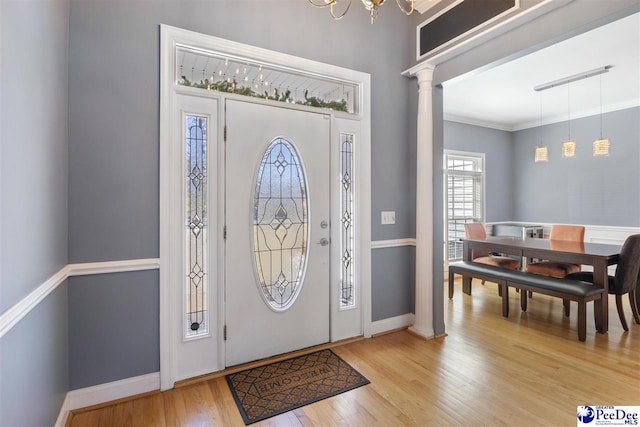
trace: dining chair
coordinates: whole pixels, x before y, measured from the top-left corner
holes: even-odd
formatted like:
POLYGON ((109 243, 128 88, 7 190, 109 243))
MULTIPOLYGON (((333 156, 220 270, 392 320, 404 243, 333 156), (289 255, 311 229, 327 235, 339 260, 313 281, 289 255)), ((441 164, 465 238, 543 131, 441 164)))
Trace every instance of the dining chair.
MULTIPOLYGON (((549 276, 557 278, 563 278, 569 274, 576 273, 581 271, 581 265, 570 263, 545 260, 529 263, 526 268, 527 272, 549 276)), ((551 228, 549 239, 552 243, 555 241, 578 242, 584 242, 585 226, 553 224, 551 228)), ((570 300, 563 300, 565 316, 570 316, 570 300)))
MULTIPOLYGON (((618 263, 616 269, 615 276, 608 276, 608 293, 616 295, 616 306, 620 320, 625 331, 629 331, 622 304, 622 296, 628 293, 633 316, 636 323, 640 325, 640 318, 636 290, 640 283, 640 234, 636 234, 628 237, 625 241, 621 249, 618 263)), ((574 280, 578 280, 593 283, 594 281, 593 272, 578 272, 567 275, 566 278, 574 280)))
MULTIPOLYGON (((581 271, 581 265, 577 264, 544 260, 542 261, 529 263, 527 266, 527 272, 545 275, 558 278, 562 278, 569 274, 575 273, 581 271)), ((585 227, 573 225, 556 225, 552 226, 549 238, 550 241, 559 241, 584 242, 585 227)))
MULTIPOLYGON (((513 270, 520 268, 520 261, 516 259, 506 256, 489 253, 488 251, 481 251, 477 249, 473 249, 471 255, 472 262, 475 262, 513 270)), ((484 223, 467 223, 465 226, 466 239, 473 239, 482 240, 486 238, 486 233, 484 223)))

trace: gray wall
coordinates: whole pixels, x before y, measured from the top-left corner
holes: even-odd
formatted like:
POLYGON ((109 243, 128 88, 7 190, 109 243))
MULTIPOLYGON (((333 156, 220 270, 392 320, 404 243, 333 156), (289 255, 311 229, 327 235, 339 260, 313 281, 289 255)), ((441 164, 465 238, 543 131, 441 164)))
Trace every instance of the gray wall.
POLYGON ((70 277, 69 282, 69 306, 73 308, 69 313, 69 364, 70 368, 69 383, 70 389, 76 389, 126 378, 160 371, 158 326, 159 322, 158 270, 127 273, 119 273, 90 276, 70 277))
POLYGON ((454 122, 444 121, 444 149, 465 151, 485 154, 485 169, 486 207, 485 222, 508 221, 514 219, 514 213, 513 196, 514 192, 513 181, 514 171, 518 170, 512 166, 513 150, 512 133, 504 131, 454 122))
POLYGON ((306 2, 295 0, 268 2, 244 0, 240 1, 85 2, 72 0, 70 39, 70 173, 70 258, 72 262, 158 257, 158 204, 159 24, 163 23, 269 49, 372 73, 372 169, 377 172, 372 176, 372 235, 373 240, 409 237, 413 231, 411 196, 411 181, 406 172, 412 162, 410 147, 416 144, 408 138, 416 120, 408 114, 411 82, 400 75, 402 65, 408 63, 413 52, 406 42, 413 34, 411 24, 397 8, 385 8, 372 26, 366 11, 358 4, 340 21, 332 21, 327 10, 314 8, 306 2), (396 209, 396 226, 380 226, 380 210, 396 209))
POLYGON ((611 153, 608 157, 592 157, 592 142, 600 133, 600 115, 571 120, 572 138, 577 141, 577 156, 571 159, 563 159, 561 153, 561 143, 566 139, 568 126, 567 121, 514 132, 510 132, 445 121, 444 149, 481 152, 486 154, 486 222, 512 221, 636 227, 640 225, 640 107, 602 114, 603 134, 611 139, 611 153), (533 157, 535 148, 543 141, 549 147, 549 162, 535 163, 533 157))
POLYGON ((595 116, 571 120, 571 137, 577 141, 577 155, 569 160, 561 157, 561 143, 566 139, 568 126, 565 122, 514 132, 514 164, 516 172, 514 176, 515 187, 513 196, 515 204, 513 220, 555 223, 619 226, 640 226, 640 107, 603 114, 603 136, 609 137, 611 142, 611 154, 606 157, 592 157, 592 142, 600 133, 600 116, 595 116), (533 163, 534 148, 542 141, 549 147, 549 159, 547 163, 533 163))
POLYGON ((383 248, 372 251, 372 265, 385 265, 385 269, 379 269, 374 280, 379 285, 372 288, 372 321, 382 320, 414 312, 415 298, 415 269, 405 269, 404 260, 415 262, 415 247, 407 246, 398 248, 383 248))
POLYGON ((67 311, 67 283, 61 285, 2 337, 0 344, 0 425, 10 427, 34 427, 54 425, 68 389, 67 311))
POLYGON ((38 2, 2 1, 2 10, 2 98, 2 148, 1 183, 2 199, 1 212, 2 264, 0 286, 0 312, 4 311, 24 297, 52 274, 67 263, 67 110, 68 18, 68 5, 63 2, 38 2))
MULTIPOLYGON (((2 201, 0 210, 0 312, 4 312, 27 295, 68 262, 67 200, 68 46, 69 4, 65 1, 43 2, 1 1, 0 6, 0 24, 1 38, 0 59, 2 70, 0 83, 1 121, 0 192, 2 201)), ((53 425, 68 387, 67 344, 67 286, 63 284, 6 334, 0 341, 0 424, 10 426, 30 426, 53 425)))
MULTIPOLYGON (((326 9, 316 9, 301 0, 265 1, 223 1, 71 2, 70 22, 69 105, 69 199, 70 215, 69 246, 70 262, 83 262, 158 257, 159 63, 159 24, 163 23, 269 49, 370 73, 372 78, 372 240, 413 237, 415 225, 415 106, 415 83, 399 75, 413 53, 414 26, 396 7, 384 7, 373 26, 368 14, 358 2, 342 21, 332 21, 326 9), (396 210, 396 225, 380 226, 381 210, 396 210)), ((143 334, 136 334, 130 323, 113 321, 120 314, 116 302, 134 293, 136 279, 127 279, 128 285, 116 285, 113 277, 101 278, 94 276, 72 281, 69 290, 71 328, 70 375, 73 388, 123 378, 159 369, 157 358, 146 358, 146 365, 116 363, 131 334, 135 335, 137 348, 156 348, 159 332, 157 323, 143 334), (98 354, 106 364, 89 366, 75 364, 86 354, 98 354), (104 348, 88 335, 93 330, 103 331, 102 339, 114 345, 104 348), (91 307, 103 306, 104 316, 90 316, 91 307), (75 322, 81 320, 82 326, 76 329, 75 322)), ((388 270, 411 272, 415 269, 413 257, 403 256, 404 248, 398 248, 373 265, 373 299, 386 295, 388 284, 382 273, 388 270)), ((403 298, 384 303, 385 313, 406 314, 410 309, 413 280, 405 274, 393 290, 403 298)), ((158 301, 158 283, 148 287, 145 280, 144 298, 131 300, 126 307, 139 316, 153 319, 157 312, 147 301, 158 301)), ((382 313, 374 310, 373 319, 382 318, 382 313)), ((374 300, 373 307, 381 306, 380 301, 374 300)))

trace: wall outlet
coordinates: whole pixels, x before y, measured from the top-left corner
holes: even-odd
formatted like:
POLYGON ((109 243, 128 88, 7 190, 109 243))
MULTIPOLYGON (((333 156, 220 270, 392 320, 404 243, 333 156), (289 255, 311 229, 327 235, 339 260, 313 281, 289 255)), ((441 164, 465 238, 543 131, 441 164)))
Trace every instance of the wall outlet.
POLYGON ((395 211, 382 211, 381 214, 381 224, 384 225, 395 224, 395 211))

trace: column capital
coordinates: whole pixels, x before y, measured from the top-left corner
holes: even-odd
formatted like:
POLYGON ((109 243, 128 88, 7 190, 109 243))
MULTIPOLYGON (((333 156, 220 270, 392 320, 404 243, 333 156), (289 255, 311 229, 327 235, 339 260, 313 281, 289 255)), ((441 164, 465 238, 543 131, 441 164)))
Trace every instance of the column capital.
POLYGON ((428 80, 432 80, 433 72, 436 66, 427 62, 422 62, 408 69, 401 73, 404 77, 418 77, 419 80, 422 74, 423 78, 424 77, 428 76, 428 80))
POLYGON ((423 85, 427 85, 430 87, 433 80, 433 76, 434 68, 424 68, 416 72, 419 88, 423 89, 423 85))

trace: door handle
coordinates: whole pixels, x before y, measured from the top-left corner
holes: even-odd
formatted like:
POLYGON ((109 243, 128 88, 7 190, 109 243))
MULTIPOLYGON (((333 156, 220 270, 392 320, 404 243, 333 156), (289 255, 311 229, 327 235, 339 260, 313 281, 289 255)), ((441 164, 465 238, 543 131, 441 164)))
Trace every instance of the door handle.
POLYGON ((323 238, 317 243, 320 244, 321 246, 325 246, 329 245, 330 242, 329 241, 327 238, 323 238))

